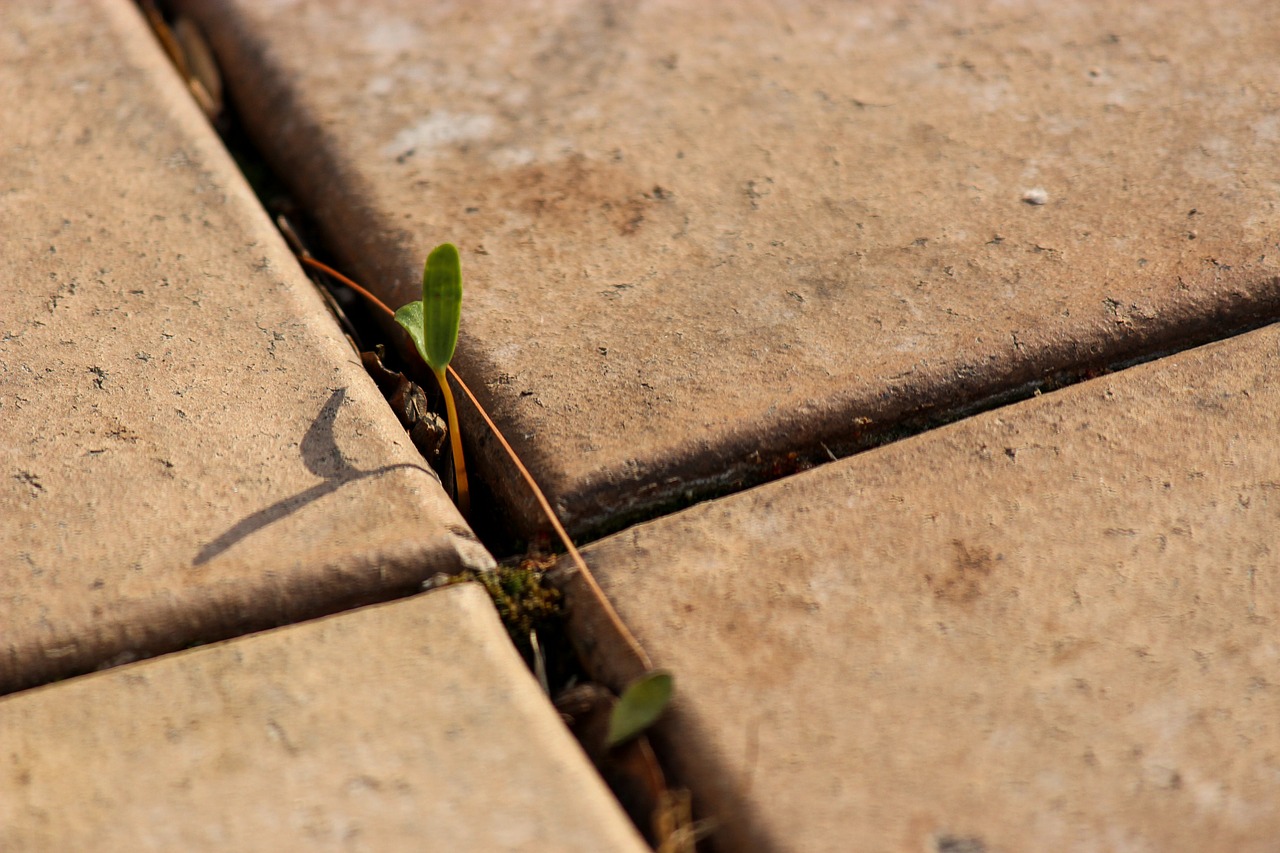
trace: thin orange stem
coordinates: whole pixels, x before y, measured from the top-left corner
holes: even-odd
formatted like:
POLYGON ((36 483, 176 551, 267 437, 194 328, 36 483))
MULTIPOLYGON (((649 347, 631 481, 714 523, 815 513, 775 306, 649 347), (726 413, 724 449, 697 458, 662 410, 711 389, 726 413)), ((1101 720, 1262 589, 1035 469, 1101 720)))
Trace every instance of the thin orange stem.
POLYGON ((333 268, 307 255, 297 255, 298 259, 303 263, 333 277, 355 291, 370 303, 393 320, 396 313, 391 309, 376 296, 357 283, 333 268))
POLYGON ((432 370, 444 396, 454 467, 456 494, 459 510, 464 518, 470 519, 469 486, 463 456, 463 451, 454 398, 449 386, 445 370, 432 370))

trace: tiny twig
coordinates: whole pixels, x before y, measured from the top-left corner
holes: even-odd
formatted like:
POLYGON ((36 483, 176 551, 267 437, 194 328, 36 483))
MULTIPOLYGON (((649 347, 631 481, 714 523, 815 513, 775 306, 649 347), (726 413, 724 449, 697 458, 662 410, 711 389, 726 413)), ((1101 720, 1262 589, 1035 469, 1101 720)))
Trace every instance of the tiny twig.
POLYGON ((303 263, 333 277, 356 292, 363 297, 376 308, 394 320, 395 313, 376 296, 349 278, 333 268, 315 259, 309 255, 299 254, 298 259, 303 263))
MULTIPOLYGON (((572 541, 538 484, 482 405, 453 367, 449 364, 445 369, 471 402, 502 447, 528 486, 538 504, 615 631, 645 670, 652 670, 652 665, 647 655, 618 615, 591 572, 586 562, 572 541)), ((307 255, 298 255, 300 261, 333 277, 355 291, 376 308, 394 320, 395 314, 378 297, 335 269, 307 255)), ((450 430, 456 434, 454 424, 450 424, 450 430)))

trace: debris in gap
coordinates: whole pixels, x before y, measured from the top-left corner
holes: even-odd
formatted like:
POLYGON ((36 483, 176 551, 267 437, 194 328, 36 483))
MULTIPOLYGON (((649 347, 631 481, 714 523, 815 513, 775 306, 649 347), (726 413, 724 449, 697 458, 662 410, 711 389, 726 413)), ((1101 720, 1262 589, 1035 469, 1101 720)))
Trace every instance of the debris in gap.
POLYGON ((211 123, 217 124, 223 115, 224 107, 222 78, 213 51, 203 33, 192 20, 184 16, 178 16, 173 27, 173 33, 181 48, 186 61, 187 73, 187 83, 195 99, 211 123))
POLYGON ((694 822, 692 814, 692 797, 689 789, 677 788, 664 792, 654 817, 657 837, 664 840, 657 846, 657 853, 695 853, 699 841, 710 836, 715 828, 715 821, 709 818, 694 822))
POLYGON ((430 408, 428 398, 422 388, 401 373, 390 370, 384 366, 385 350, 381 343, 372 350, 360 352, 361 362, 382 393, 421 455, 435 468, 439 466, 447 430, 444 420, 430 408))
MULTIPOLYGON (((520 474, 571 558, 573 566, 568 581, 555 585, 574 589, 592 601, 594 611, 605 618, 605 624, 592 625, 586 634, 578 636, 576 630, 571 630, 583 661, 593 673, 603 673, 602 679, 613 686, 626 684, 639 675, 654 668, 648 656, 616 613, 533 476, 461 376, 447 364, 445 370, 463 392, 489 429, 492 436, 503 448, 520 474)), ((297 256, 305 266, 322 271, 351 289, 390 320, 395 321, 395 313, 375 295, 348 277, 303 252, 297 256)), ((422 362, 421 354, 411 347, 406 351, 422 362)), ((580 619, 578 627, 586 626, 580 619)))
POLYGON ((670 790, 649 740, 643 733, 615 746, 610 746, 610 730, 620 700, 602 685, 590 683, 566 689, 555 701, 555 706, 637 827, 660 853, 693 853, 697 840, 709 832, 708 824, 697 825, 692 821, 689 793, 684 789, 670 790))
POLYGON ((225 115, 222 79, 215 55, 203 33, 193 21, 182 15, 178 15, 171 26, 153 0, 144 0, 141 4, 144 13, 158 40, 188 87, 193 97, 210 122, 221 131, 226 129, 221 125, 225 115))

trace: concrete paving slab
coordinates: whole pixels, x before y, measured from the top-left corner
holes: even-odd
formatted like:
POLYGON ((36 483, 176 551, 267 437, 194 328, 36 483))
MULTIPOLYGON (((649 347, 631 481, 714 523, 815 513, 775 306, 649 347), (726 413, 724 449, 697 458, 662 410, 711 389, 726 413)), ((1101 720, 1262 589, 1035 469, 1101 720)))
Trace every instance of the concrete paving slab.
POLYGON ((8 117, 0 149, 0 283, 6 307, 0 319, 0 692, 410 591, 431 573, 492 564, 409 442, 220 144, 184 91, 133 5, 121 0, 92 5, 67 1, 6 3, 0 42, 0 103, 8 117))
POLYGON ((1273 850, 1280 835, 1280 647, 1275 626, 1280 600, 1275 532, 1280 511, 1280 452, 1273 434, 1280 407, 1280 329, 1275 326, 996 411, 620 533, 583 550, 597 577, 656 664, 675 671, 679 698, 663 734, 666 754, 699 803, 720 821, 718 850, 895 851, 1273 850))
POLYGON ((440 240, 459 243, 470 282, 458 360, 577 530, 707 489, 779 475, 810 456, 858 446, 910 419, 942 415, 1055 372, 1105 364, 1275 314, 1280 294, 1275 162, 1280 96, 1274 77, 1279 7, 1269 0, 1223 4, 1193 0, 1139 10, 1110 3, 1015 2, 978 4, 593 2, 424 4, 410 0, 338 0, 322 3, 180 2, 203 22, 256 137, 322 223, 348 266, 395 305, 415 298, 423 257, 440 240))
POLYGON ((642 851, 647 849, 513 649, 487 597, 476 585, 461 585, 420 596, 149 661, 8 697, 0 702, 0 845, 4 850, 239 850, 642 851))

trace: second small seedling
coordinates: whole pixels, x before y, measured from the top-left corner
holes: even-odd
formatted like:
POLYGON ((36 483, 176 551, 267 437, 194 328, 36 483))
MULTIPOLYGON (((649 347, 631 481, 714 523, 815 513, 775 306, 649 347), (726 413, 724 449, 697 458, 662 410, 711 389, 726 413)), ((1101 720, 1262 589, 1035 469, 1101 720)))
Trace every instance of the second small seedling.
POLYGON ((444 397, 455 477, 455 488, 458 506, 464 516, 469 516, 469 491, 455 404, 448 382, 446 370, 456 348, 460 320, 462 289, 459 252, 453 244, 445 243, 435 248, 428 256, 423 275, 423 299, 404 305, 395 312, 395 319, 409 333, 418 351, 435 375, 444 397))

